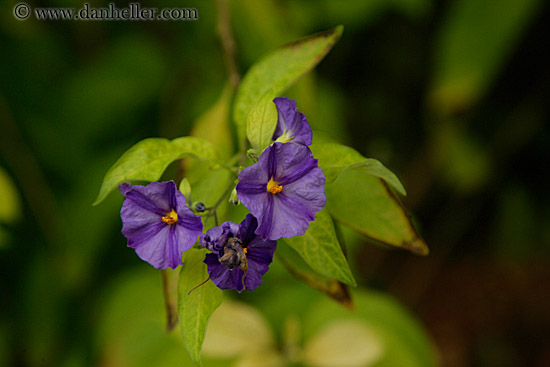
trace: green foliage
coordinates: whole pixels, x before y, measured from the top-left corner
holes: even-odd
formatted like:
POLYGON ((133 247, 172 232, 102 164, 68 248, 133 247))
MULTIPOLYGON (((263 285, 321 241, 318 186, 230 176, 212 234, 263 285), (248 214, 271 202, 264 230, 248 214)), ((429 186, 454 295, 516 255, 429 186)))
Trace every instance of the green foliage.
POLYGON ((233 92, 228 84, 224 89, 216 102, 194 122, 190 135, 204 139, 212 143, 215 147, 220 159, 228 159, 233 153, 233 142, 231 138, 231 133, 229 121, 229 111, 233 92))
MULTIPOLYGON (((511 280, 499 290, 504 300, 516 294, 520 284, 523 296, 509 318, 503 306, 497 314, 510 323, 527 314, 527 328, 490 321, 480 334, 473 323, 466 326, 473 337, 458 350, 451 339, 443 341, 464 359, 495 365, 524 359, 535 366, 544 355, 534 343, 527 353, 516 343, 527 334, 543 335, 548 306, 530 281, 545 273, 550 246, 550 220, 545 167, 548 135, 547 61, 540 54, 547 37, 548 4, 540 0, 451 0, 442 7, 427 0, 317 1, 197 1, 201 19, 195 22, 59 22, 16 21, 12 2, 6 2, 1 30, 0 157, 0 172, 0 245, 3 303, 0 319, 0 365, 104 366, 192 366, 179 327, 167 334, 160 273, 139 261, 120 233, 120 195, 108 195, 122 181, 184 178, 179 187, 188 199, 216 207, 217 219, 210 208, 201 214, 205 230, 227 220, 239 223, 249 211, 242 205, 229 206, 225 192, 231 192, 239 167, 251 164, 244 156, 249 116, 268 89, 294 99, 312 127, 340 140, 342 144, 315 135, 311 148, 326 176, 327 207, 319 234, 345 230, 346 240, 324 252, 340 263, 325 264, 303 249, 310 244, 300 243, 301 254, 282 239, 261 287, 253 292, 223 292, 242 301, 214 313, 208 327, 202 360, 205 366, 322 365, 433 366, 427 338, 394 301, 378 294, 353 291, 357 312, 349 314, 326 296, 348 306, 352 303, 349 287, 335 278, 344 252, 358 284, 375 284, 414 301, 418 289, 428 289, 415 305, 432 327, 439 316, 425 311, 448 305, 439 298, 457 264, 475 279, 490 279, 496 257, 499 279, 511 280), (106 171, 132 143, 149 136, 172 138, 187 135, 209 141, 207 153, 199 159, 179 159, 181 150, 163 139, 157 148, 147 149, 114 167, 91 208, 106 171), (395 262, 403 255, 366 248, 364 235, 393 246, 414 247, 419 254, 428 251, 408 218, 414 211, 424 235, 433 242, 435 256, 418 261, 395 262), (341 27, 273 50, 255 64, 259 56, 287 41, 344 23, 347 36, 339 41, 341 27), (239 90, 229 81, 225 63, 234 62, 237 74, 252 65, 239 90), (395 171, 407 186, 407 212, 398 201, 406 192, 397 178, 380 161, 395 171), (338 40, 338 49, 316 72, 309 73, 338 40), (217 348, 220 339, 208 342, 208 333, 222 337, 226 349, 217 348), (320 274, 305 258, 322 270, 331 269, 331 276, 320 274), (150 166, 164 148, 167 158, 150 166), (487 353, 498 353, 500 360, 487 359, 487 353), (499 330, 516 330, 512 338, 499 330)), ((266 145, 268 132, 247 135, 252 145, 266 145)), ((462 330, 450 311, 445 325, 462 330)), ((472 302, 472 309, 483 313, 483 303, 472 302)), ((461 286, 461 297, 468 298, 468 283, 461 286)), ((183 156, 203 153, 191 147, 183 156)))
POLYGON ((310 286, 329 296, 346 307, 352 307, 353 303, 347 285, 333 278, 321 274, 310 267, 296 251, 286 244, 283 244, 278 247, 275 255, 277 260, 282 262, 287 269, 297 278, 305 282, 310 286))
POLYGON ((201 364, 200 354, 205 335, 208 322, 213 312, 218 308, 222 301, 222 291, 211 282, 207 282, 199 287, 195 288, 203 282, 208 279, 207 266, 202 262, 207 251, 191 249, 184 254, 184 263, 180 275, 178 291, 178 312, 183 340, 184 344, 192 359, 197 365, 201 364))
POLYGON ((247 137, 253 149, 255 149, 260 153, 271 143, 273 134, 277 125, 277 110, 273 101, 276 96, 271 88, 258 100, 250 112, 247 119, 247 127, 246 131, 247 137))
POLYGON ((12 223, 16 220, 21 217, 21 204, 19 195, 17 190, 11 178, 5 170, 0 166, 0 196, 3 200, 0 200, 0 223, 12 223))
POLYGON ((446 114, 459 110, 471 107, 485 92, 497 74, 503 66, 513 46, 517 41, 526 26, 528 21, 536 12, 538 0, 517 1, 513 0, 498 1, 488 0, 463 0, 453 2, 448 10, 445 21, 439 35, 435 58, 435 74, 431 93, 433 108, 446 114))
POLYGON ((348 284, 355 286, 356 284, 346 259, 343 254, 335 233, 332 221, 327 209, 325 208, 316 214, 315 221, 310 223, 308 230, 303 236, 298 236, 290 238, 285 238, 282 242, 282 246, 287 245, 293 248, 305 261, 313 270, 328 277, 334 278, 348 284))
POLYGON ((313 35, 298 41, 280 47, 269 53, 251 67, 243 79, 236 96, 233 115, 237 128, 237 135, 239 144, 243 144, 246 133, 247 116, 252 108, 256 103, 259 96, 263 96, 269 89, 273 89, 275 95, 279 95, 300 77, 318 64, 330 50, 340 37, 343 31, 343 27, 339 26, 331 30, 313 35))
POLYGON ((331 358, 332 365, 355 365, 359 366, 370 365, 378 367, 405 366, 427 367, 436 365, 434 355, 428 337, 411 314, 393 299, 385 295, 375 292, 356 291, 352 292, 356 306, 355 311, 349 311, 323 298, 308 311, 304 324, 304 332, 306 340, 305 353, 306 357, 312 364, 316 361, 331 358), (358 356, 362 357, 363 363, 351 364, 358 356))
POLYGON ((375 159, 370 158, 366 158, 352 148, 330 141, 320 141, 322 142, 312 144, 311 149, 314 155, 319 161, 319 165, 323 170, 327 184, 332 183, 345 169, 353 167, 361 167, 362 170, 382 179, 398 192, 402 195, 406 195, 405 189, 395 174, 385 167, 382 163, 375 159))
POLYGON ((137 180, 150 181, 157 181, 169 164, 178 159, 188 156, 193 156, 202 160, 212 160, 216 158, 215 150, 212 144, 203 139, 192 137, 181 137, 171 141, 166 139, 158 138, 151 138, 143 140, 136 144, 123 154, 108 171, 104 179, 94 205, 98 204, 118 185, 124 182, 137 180))
POLYGON ((364 166, 358 165, 345 170, 335 182, 326 186, 327 204, 331 214, 339 221, 357 231, 373 239, 389 245, 404 248, 420 255, 427 255, 429 250, 424 242, 417 233, 407 214, 397 198, 383 181, 369 172, 364 166))

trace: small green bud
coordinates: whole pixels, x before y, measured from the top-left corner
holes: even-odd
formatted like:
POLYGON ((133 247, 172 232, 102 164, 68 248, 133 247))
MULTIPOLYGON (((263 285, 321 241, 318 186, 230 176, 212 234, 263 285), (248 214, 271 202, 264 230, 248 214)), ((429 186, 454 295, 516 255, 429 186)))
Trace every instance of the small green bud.
POLYGON ((240 204, 240 201, 237 195, 237 193, 236 188, 234 188, 230 196, 229 201, 232 205, 236 205, 235 206, 240 204))
POLYGON ((254 149, 249 149, 246 154, 248 155, 246 156, 254 162, 252 163, 256 163, 258 160, 259 154, 258 150, 254 149))

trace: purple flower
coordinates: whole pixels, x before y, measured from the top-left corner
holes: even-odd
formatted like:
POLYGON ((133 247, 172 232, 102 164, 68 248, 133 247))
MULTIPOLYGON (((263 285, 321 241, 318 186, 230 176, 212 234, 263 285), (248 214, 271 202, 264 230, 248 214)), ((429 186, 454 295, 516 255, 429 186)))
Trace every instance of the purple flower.
POLYGON ((290 237, 303 235, 316 214, 324 207, 326 200, 324 189, 325 177, 316 160, 307 146, 292 144, 275 143, 263 151, 257 163, 244 169, 239 175, 239 182, 236 188, 238 196, 241 201, 258 220, 259 225, 255 233, 260 235, 264 239, 276 240, 282 237, 290 237))
POLYGON ((134 248, 138 256, 158 269, 175 268, 182 263, 182 253, 192 247, 203 228, 200 217, 195 215, 186 205, 186 200, 183 194, 178 191, 174 182, 153 182, 146 186, 124 184, 119 186, 119 190, 125 197, 121 212, 121 217, 123 224, 122 233, 128 240, 128 246, 134 248))
POLYGON ((257 220, 249 213, 240 225, 230 222, 225 222, 220 226, 211 228, 205 235, 201 235, 201 245, 211 251, 204 260, 211 280, 221 289, 235 289, 240 293, 243 289, 254 290, 261 284, 263 275, 268 271, 276 246, 276 241, 263 240, 253 232, 257 229, 257 220))
POLYGON ((312 142, 312 131, 306 119, 305 115, 300 112, 297 108, 296 101, 290 99, 286 97, 278 97, 273 100, 276 105, 278 113, 278 122, 272 139, 281 142, 292 142, 309 146, 312 142))

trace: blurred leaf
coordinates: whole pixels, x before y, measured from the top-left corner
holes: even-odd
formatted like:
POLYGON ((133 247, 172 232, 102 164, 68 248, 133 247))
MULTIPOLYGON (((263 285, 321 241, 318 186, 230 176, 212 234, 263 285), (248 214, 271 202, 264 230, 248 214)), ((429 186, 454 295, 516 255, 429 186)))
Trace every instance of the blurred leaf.
POLYGON ((187 178, 183 178, 180 183, 179 187, 179 191, 185 196, 188 207, 192 203, 191 192, 191 187, 188 179, 187 178))
POLYGON ((449 123, 443 123, 438 125, 435 140, 437 150, 434 155, 435 162, 445 183, 457 191, 463 193, 471 193, 483 186, 489 178, 492 170, 492 163, 488 154, 480 143, 475 140, 472 136, 455 124, 449 123))
POLYGON ((260 153, 271 143, 274 131, 277 125, 278 112, 275 103, 273 102, 275 95, 272 89, 269 89, 257 102, 248 114, 247 123, 247 137, 253 149, 257 149, 260 153))
POLYGON ((283 246, 287 245, 293 248, 305 261, 314 270, 325 276, 339 280, 347 284, 355 286, 356 283, 336 236, 333 223, 327 209, 325 208, 316 214, 314 222, 311 222, 307 231, 304 235, 290 238, 285 238, 281 241, 283 246))
POLYGON ((274 347, 274 338, 271 329, 262 314, 256 309, 244 303, 226 299, 218 309, 212 314, 203 347, 203 351, 204 355, 218 358, 228 358, 237 357, 248 352, 262 351, 274 347))
POLYGON ((527 0, 523 1, 509 0, 498 1, 490 0, 464 0, 452 2, 447 11, 435 48, 435 73, 430 95, 430 101, 434 110, 441 111, 445 114, 468 108, 481 98, 494 79, 505 64, 509 55, 537 8, 539 1, 535 0, 527 0))
POLYGON ((0 168, 0 223, 12 223, 22 216, 21 210, 22 211, 19 193, 10 176, 1 166, 0 168))
POLYGON ((374 332, 364 323, 353 320, 347 320, 343 321, 336 321, 328 324, 306 344, 304 352, 304 358, 305 364, 309 366, 322 367, 344 366, 349 367, 361 367, 374 365, 382 356, 384 352, 384 345, 379 335, 374 332))
POLYGON ((109 170, 105 176, 97 198, 93 205, 97 205, 118 185, 124 182, 135 180, 154 181, 158 180, 169 164, 176 160, 190 155, 205 160, 216 158, 215 150, 211 143, 203 139, 195 137, 181 137, 171 141, 163 138, 151 138, 145 139, 139 142, 126 151, 109 170))
POLYGON ((197 365, 201 365, 200 353, 206 332, 206 328, 209 320, 212 314, 220 305, 222 301, 222 292, 213 282, 209 281, 197 288, 193 289, 209 278, 206 264, 203 263, 206 251, 192 249, 184 253, 184 263, 180 275, 180 280, 178 290, 178 311, 182 335, 184 344, 192 359, 197 365))
MULTIPOLYGON (((356 305, 355 312, 345 309, 326 299, 322 299, 305 312, 304 332, 306 339, 306 348, 318 347, 328 335, 338 334, 343 338, 343 331, 352 332, 365 341, 361 347, 356 347, 350 351, 347 345, 338 342, 338 339, 334 339, 334 346, 324 346, 329 350, 333 351, 324 358, 352 358, 344 355, 342 351, 361 354, 363 349, 369 350, 362 358, 373 358, 379 353, 379 357, 374 365, 378 367, 392 367, 396 366, 419 367, 435 366, 435 360, 432 346, 425 332, 420 324, 411 313, 393 299, 381 293, 361 291, 357 290, 352 292, 356 305), (340 346, 342 350, 336 350, 336 343, 340 346), (362 330, 358 328, 350 325, 360 326, 362 330), (377 343, 376 348, 372 343, 377 343)), ((334 363, 333 366, 345 364, 334 363)), ((350 339, 348 343, 356 343, 350 339)))
POLYGON ((116 132, 116 127, 120 128, 121 124, 130 122, 127 116, 135 116, 137 111, 156 99, 165 79, 167 70, 166 61, 163 57, 162 50, 154 39, 142 33, 128 33, 124 36, 112 40, 104 51, 87 61, 83 68, 68 76, 66 88, 61 104, 61 121, 67 124, 70 131, 83 139, 103 131, 116 132))
POLYGON ((405 189, 395 174, 385 167, 382 163, 375 159, 365 158, 359 153, 352 148, 333 142, 324 142, 312 143, 311 149, 315 158, 319 159, 319 166, 325 174, 326 183, 329 184, 335 180, 341 172, 348 168, 359 168, 368 173, 374 176, 381 178, 399 193, 403 195, 407 195, 405 189))
POLYGON ((267 54, 251 67, 243 79, 236 96, 234 108, 234 119, 236 124, 239 144, 243 144, 246 133, 246 122, 248 114, 257 100, 258 96, 264 95, 267 90, 272 89, 277 96, 304 74, 309 71, 319 63, 338 40, 343 32, 343 27, 339 26, 328 31, 316 34, 280 47, 267 54))
POLYGON ((333 278, 330 278, 319 273, 313 270, 290 246, 283 245, 278 247, 276 254, 277 259, 282 262, 293 275, 302 280, 312 287, 327 295, 348 308, 353 309, 353 303, 347 285, 333 278))
POLYGON ((124 273, 113 279, 108 285, 105 293, 97 307, 98 313, 96 341, 100 358, 97 364, 106 367, 144 367, 157 366, 170 367, 191 366, 192 362, 183 347, 178 329, 171 333, 166 333, 165 312, 162 300, 161 279, 158 271, 146 266, 140 266, 124 273))
POLYGON ((285 9, 278 4, 272 1, 262 1, 235 0, 229 1, 230 11, 233 14, 239 14, 239 22, 231 21, 231 27, 234 32, 235 39, 238 43, 239 59, 243 61, 246 65, 251 65, 262 55, 274 48, 291 40, 296 39, 301 34, 288 27, 287 19, 284 19, 285 9))
POLYGON ((497 214, 495 219, 494 238, 493 242, 496 247, 496 254, 508 260, 518 261, 525 260, 532 260, 539 249, 543 246, 538 228, 544 228, 534 210, 533 199, 527 189, 522 186, 507 184, 499 198, 497 214))
POLYGON ((348 129, 344 128, 346 113, 349 109, 348 105, 350 101, 340 86, 318 77, 313 73, 308 73, 299 79, 284 95, 299 102, 299 110, 304 113, 310 126, 314 132, 313 142, 315 143, 317 135, 321 132, 339 141, 350 141, 349 133, 348 129))
POLYGON ((232 95, 232 90, 230 86, 226 86, 216 103, 200 116, 196 121, 190 133, 191 136, 195 136, 210 141, 215 147, 221 159, 228 159, 233 153, 233 142, 231 138, 231 133, 229 123, 229 112, 232 95))
POLYGON ((361 166, 353 166, 343 172, 334 183, 326 185, 327 205, 332 215, 339 221, 357 231, 369 237, 386 244, 403 248, 420 255, 427 255, 429 251, 427 246, 417 233, 413 225, 399 201, 385 183, 380 179, 371 175, 361 166))
POLYGON ((287 367, 288 365, 284 360, 280 352, 276 348, 272 348, 259 352, 248 352, 245 354, 236 362, 235 367, 259 367, 257 366, 266 367, 287 367))

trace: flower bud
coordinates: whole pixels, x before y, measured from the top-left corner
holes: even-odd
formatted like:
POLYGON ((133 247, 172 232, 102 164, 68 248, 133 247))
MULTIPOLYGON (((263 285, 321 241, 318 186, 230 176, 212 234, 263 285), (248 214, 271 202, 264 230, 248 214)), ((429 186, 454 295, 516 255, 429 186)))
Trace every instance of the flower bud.
POLYGON ((232 205, 236 205, 235 206, 240 204, 240 201, 237 195, 237 192, 235 187, 232 192, 230 196, 229 201, 232 205))
POLYGON ((205 204, 201 202, 198 202, 194 204, 194 207, 195 211, 199 212, 203 212, 207 209, 206 208, 205 204))

